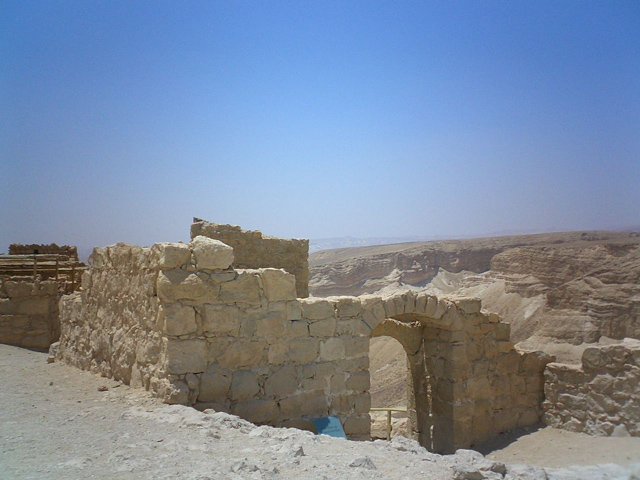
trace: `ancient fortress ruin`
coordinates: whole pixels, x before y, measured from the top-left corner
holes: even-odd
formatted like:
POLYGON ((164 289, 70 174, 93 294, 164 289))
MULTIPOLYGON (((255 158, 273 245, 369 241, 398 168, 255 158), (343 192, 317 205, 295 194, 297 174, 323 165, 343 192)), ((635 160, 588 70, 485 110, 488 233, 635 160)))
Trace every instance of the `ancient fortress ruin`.
POLYGON ((151 249, 123 244, 95 249, 90 259, 91 268, 83 275, 81 292, 63 297, 61 304, 62 333, 57 355, 62 361, 147 389, 168 402, 227 411, 256 423, 312 429, 312 418, 337 415, 350 439, 370 438, 369 339, 383 334, 396 338, 407 351, 411 378, 410 418, 412 435, 429 449, 444 453, 480 442, 510 428, 537 423, 542 414, 544 366, 553 359, 540 352, 518 352, 509 340, 509 326, 494 315, 483 312, 479 301, 472 299, 449 299, 410 293, 388 296, 301 298, 307 291, 307 241, 297 240, 274 240, 233 227, 215 225, 195 219, 191 243, 157 243, 151 249), (236 259, 234 249, 219 239, 235 244, 241 255, 236 259), (287 259, 283 269, 276 268, 278 258, 287 259))
MULTIPOLYGON (((337 415, 349 439, 371 438, 369 352, 370 338, 387 335, 399 341, 407 353, 409 434, 431 451, 444 453, 478 444, 508 429, 544 422, 551 425, 594 434, 639 434, 638 385, 640 378, 640 345, 633 342, 584 350, 583 366, 556 365, 553 357, 537 351, 523 351, 510 342, 510 327, 497 316, 483 310, 478 299, 438 297, 424 293, 406 292, 383 296, 308 298, 308 241, 277 239, 229 225, 217 225, 194 218, 190 243, 155 243, 151 248, 120 244, 94 249, 79 291, 61 297, 59 305, 60 341, 52 348, 58 360, 148 390, 166 402, 230 412, 255 423, 314 430, 313 418, 337 415)), ((5 282, 0 294, 21 305, 19 299, 50 288, 34 282, 30 290, 5 282)))
POLYGON ((50 245, 32 245, 10 244, 9 255, 0 255, 0 343, 42 350, 48 349, 51 344, 59 339, 60 325, 58 314, 58 303, 62 294, 74 292, 80 285, 80 277, 86 266, 78 260, 77 247, 50 245))

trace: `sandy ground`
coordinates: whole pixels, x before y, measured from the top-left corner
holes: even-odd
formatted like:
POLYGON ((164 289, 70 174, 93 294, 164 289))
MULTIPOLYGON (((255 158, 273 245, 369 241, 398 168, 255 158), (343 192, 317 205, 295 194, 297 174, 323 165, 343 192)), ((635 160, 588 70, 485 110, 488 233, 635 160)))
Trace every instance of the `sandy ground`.
MULTIPOLYGON (((392 442, 350 442, 295 430, 256 426, 227 414, 211 412, 200 413, 189 407, 164 405, 146 393, 65 365, 46 363, 46 355, 0 344, 0 479, 209 479, 295 478, 300 479, 364 478, 387 479, 424 478, 437 479, 465 478, 492 479, 516 479, 631 478, 631 471, 640 476, 640 463, 628 469, 613 466, 584 469, 543 470, 495 463, 474 452, 462 451, 454 456, 442 456, 429 453, 410 440, 397 439, 392 442)), ((566 457, 567 461, 584 464, 601 458, 605 461, 632 460, 618 454, 595 456, 602 446, 597 439, 563 449, 563 433, 548 433, 558 441, 554 445, 543 438, 526 454, 516 458, 510 449, 520 442, 527 442, 525 437, 491 454, 521 461, 525 457, 542 465, 566 457)), ((611 444, 611 450, 621 450, 620 444, 611 444)), ((634 457, 640 460, 640 448, 636 448, 634 457)))
POLYGON ((476 449, 486 455, 488 459, 509 463, 520 463, 548 467, 565 467, 571 465, 591 465, 609 463, 620 465, 629 465, 640 461, 640 438, 623 438, 595 437, 580 433, 576 433, 548 427, 530 427, 515 430, 501 435, 486 444, 480 446, 476 449))

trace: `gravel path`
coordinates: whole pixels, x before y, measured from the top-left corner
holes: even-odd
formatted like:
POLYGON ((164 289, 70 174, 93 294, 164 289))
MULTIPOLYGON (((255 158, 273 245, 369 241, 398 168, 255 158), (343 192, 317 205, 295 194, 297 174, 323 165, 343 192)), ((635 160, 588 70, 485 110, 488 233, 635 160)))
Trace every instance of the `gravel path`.
MULTIPOLYGON (((429 453, 410 440, 398 439, 393 442, 350 442, 291 429, 260 428, 225 413, 201 413, 187 407, 164 405, 146 393, 65 365, 46 363, 47 355, 0 344, 0 479, 199 479, 334 479, 339 478, 404 479, 408 478, 449 479, 501 479, 630 478, 630 470, 617 467, 547 471, 533 468, 508 466, 487 460, 476 452, 462 451, 454 456, 442 456, 429 453)), ((640 463, 633 469, 640 477, 640 463)))

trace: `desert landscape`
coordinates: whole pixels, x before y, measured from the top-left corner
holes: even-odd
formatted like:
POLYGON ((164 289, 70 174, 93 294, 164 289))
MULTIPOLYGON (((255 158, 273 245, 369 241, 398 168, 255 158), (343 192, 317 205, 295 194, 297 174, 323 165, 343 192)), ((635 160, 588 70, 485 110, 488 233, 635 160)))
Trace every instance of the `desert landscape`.
POLYGON ((51 343, 49 355, 7 346, 0 350, 4 370, 1 473, 11 478, 86 478, 118 472, 119 478, 326 478, 316 468, 337 476, 360 475, 366 478, 400 478, 408 474, 437 478, 512 479, 631 478, 640 472, 638 300, 640 240, 636 232, 580 232, 402 244, 321 251, 307 257, 308 241, 281 239, 193 218, 190 243, 157 243, 152 248, 120 244, 94 249, 88 267, 72 259, 72 270, 51 256, 67 255, 68 246, 11 246, 14 254, 0 257, 9 275, 2 276, 0 342, 44 350, 31 339, 51 343), (315 435, 314 417, 336 416, 352 443, 315 435), (42 428, 55 428, 55 441, 41 450, 39 468, 22 459, 52 434, 42 428), (176 455, 192 455, 200 452, 183 473, 174 469, 176 455), (56 460, 61 443, 79 442, 61 462, 56 460), (146 435, 123 443, 138 428, 146 428, 146 435), (26 255, 24 249, 46 250, 47 254, 26 255), (151 453, 164 460, 149 468, 151 453), (388 423, 386 408, 398 408, 388 423), (215 449, 216 467, 206 458, 215 449), (77 269, 82 279, 69 284, 77 269), (424 463, 411 463, 412 454, 424 463))
MULTIPOLYGON (((614 343, 625 338, 640 338, 638 319, 640 315, 640 239, 637 231, 624 232, 574 232, 401 244, 321 251, 310 255, 310 291, 315 295, 351 295, 412 290, 444 295, 460 295, 480 298, 484 308, 501 316, 511 327, 511 339, 522 347, 541 350, 555 356, 559 363, 579 364, 584 351, 589 345, 614 343)), ((371 353, 372 375, 372 405, 376 407, 404 406, 406 402, 406 380, 401 372, 406 356, 400 344, 389 337, 372 339, 371 353)), ((404 425, 399 418, 396 431, 401 432, 404 425)), ((378 413, 376 420, 386 423, 378 413)))
POLYGON ((0 480, 307 480, 360 479, 519 480, 640 480, 640 2, 632 0, 443 1, 169 1, 5 0, 0 11, 0 480))

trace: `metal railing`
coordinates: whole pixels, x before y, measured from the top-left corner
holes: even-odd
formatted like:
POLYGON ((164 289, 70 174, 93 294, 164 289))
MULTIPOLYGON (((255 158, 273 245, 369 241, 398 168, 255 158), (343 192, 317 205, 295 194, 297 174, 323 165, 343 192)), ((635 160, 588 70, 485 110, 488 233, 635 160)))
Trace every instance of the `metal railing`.
POLYGON ((397 412, 406 413, 408 409, 404 408, 371 408, 370 411, 375 412, 387 412, 387 421, 386 434, 387 440, 391 440, 392 423, 391 425, 392 412, 397 412))

